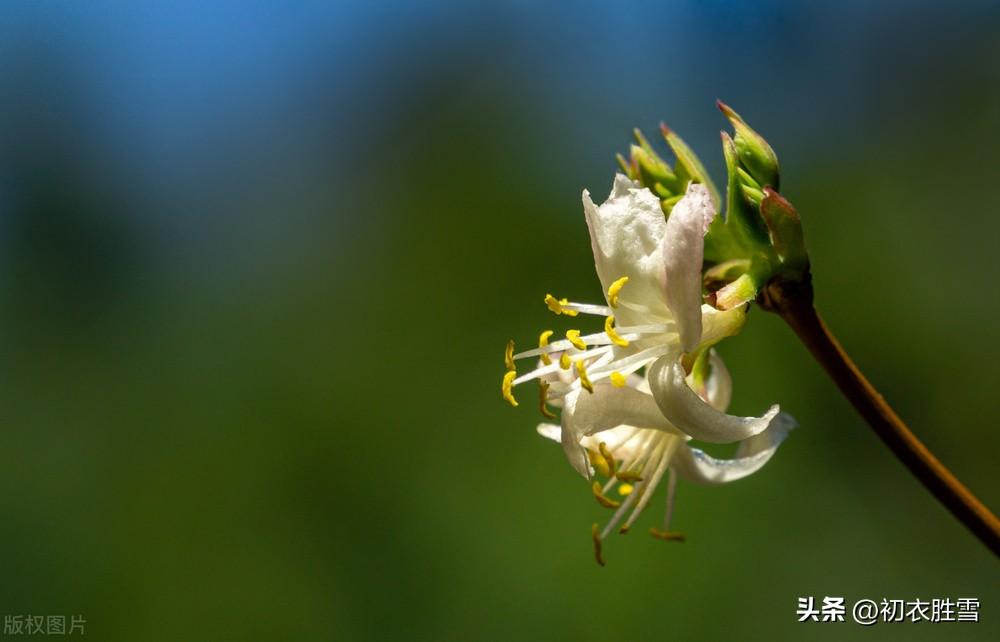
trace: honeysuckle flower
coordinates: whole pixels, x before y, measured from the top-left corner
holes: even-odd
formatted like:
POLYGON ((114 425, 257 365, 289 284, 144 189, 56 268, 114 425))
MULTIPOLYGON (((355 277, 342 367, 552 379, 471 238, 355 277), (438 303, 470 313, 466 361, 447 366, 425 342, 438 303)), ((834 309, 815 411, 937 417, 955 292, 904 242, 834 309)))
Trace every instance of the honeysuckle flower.
POLYGON ((590 481, 599 472, 607 482, 593 481, 593 493, 601 505, 617 509, 603 530, 592 529, 598 562, 602 563, 601 542, 624 519, 620 532, 626 532, 649 502, 664 476, 668 476, 668 497, 664 528, 650 531, 663 539, 680 539, 668 531, 675 476, 701 483, 721 483, 740 479, 760 469, 771 457, 795 421, 774 406, 759 417, 739 417, 725 414, 731 395, 731 377, 712 346, 739 331, 745 321, 745 305, 722 311, 702 301, 704 235, 718 211, 707 187, 693 181, 665 219, 659 198, 624 175, 617 175, 609 199, 598 208, 584 190, 583 201, 598 277, 605 293, 606 305, 579 303, 546 295, 548 309, 563 316, 594 315, 604 318, 604 331, 583 335, 579 329, 568 329, 563 340, 551 341, 552 330, 541 332, 538 348, 514 354, 513 341, 507 346, 502 396, 515 406, 514 387, 532 380, 540 381, 539 408, 547 418, 556 418, 550 407, 561 409, 560 424, 544 423, 537 428, 542 435, 560 442, 571 466, 590 481), (741 442, 733 459, 719 460, 688 444, 691 439, 712 443, 741 442), (518 376, 516 360, 538 357, 535 369, 518 376), (607 495, 617 485, 622 501, 607 495))

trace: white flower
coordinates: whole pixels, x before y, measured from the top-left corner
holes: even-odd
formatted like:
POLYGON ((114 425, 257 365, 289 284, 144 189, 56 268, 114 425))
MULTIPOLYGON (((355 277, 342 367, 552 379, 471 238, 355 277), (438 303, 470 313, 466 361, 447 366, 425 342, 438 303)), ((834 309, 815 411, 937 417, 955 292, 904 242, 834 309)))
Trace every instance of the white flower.
POLYGON ((576 330, 566 331, 566 339, 550 342, 551 331, 542 332, 538 348, 514 354, 511 342, 506 355, 507 369, 502 388, 504 397, 515 406, 513 387, 536 378, 540 383, 540 409, 548 418, 556 418, 547 406, 562 408, 560 424, 543 423, 538 428, 539 433, 561 443, 570 464, 589 480, 596 470, 609 479, 604 484, 594 481, 593 491, 600 504, 617 509, 603 530, 593 532, 598 561, 603 564, 600 543, 625 518, 620 532, 626 532, 650 500, 665 474, 669 480, 664 530, 652 529, 653 534, 668 539, 681 539, 668 531, 675 476, 701 483, 721 483, 740 479, 760 469, 768 461, 795 422, 774 405, 760 417, 738 417, 725 414, 731 395, 731 377, 711 345, 740 331, 746 315, 743 307, 722 312, 702 302, 702 271, 704 236, 717 211, 705 186, 692 183, 666 220, 656 195, 618 174, 608 200, 598 208, 584 190, 583 205, 590 232, 597 273, 606 294, 607 306, 576 303, 546 295, 546 303, 554 313, 564 315, 592 314, 605 317, 604 331, 583 336, 576 330), (687 444, 692 438, 711 443, 741 442, 733 460, 719 460, 687 444), (541 358, 535 369, 518 377, 514 361, 534 356, 541 358), (622 501, 607 496, 616 484, 622 501))

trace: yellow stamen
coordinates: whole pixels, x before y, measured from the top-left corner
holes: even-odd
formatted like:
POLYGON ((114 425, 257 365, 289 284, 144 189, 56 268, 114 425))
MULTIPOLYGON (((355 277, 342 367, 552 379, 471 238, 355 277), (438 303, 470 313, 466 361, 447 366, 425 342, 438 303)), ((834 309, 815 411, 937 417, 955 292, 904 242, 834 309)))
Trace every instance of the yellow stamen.
POLYGON ((511 370, 504 375, 502 385, 502 395, 504 399, 510 403, 512 407, 517 407, 518 403, 512 393, 513 381, 516 376, 516 371, 511 370))
POLYGON ((558 315, 563 314, 570 316, 578 316, 578 311, 564 307, 569 304, 568 298, 556 299, 552 294, 546 294, 544 301, 550 311, 558 315))
POLYGON ((609 305, 613 308, 617 308, 619 294, 623 286, 629 281, 629 277, 624 276, 610 284, 608 291, 608 299, 609 305))
POLYGON ((588 458, 591 464, 599 474, 605 477, 610 477, 610 473, 607 461, 597 452, 588 449, 587 451, 588 458))
POLYGON ((571 329, 566 332, 566 338, 570 341, 573 346, 582 351, 586 350, 587 346, 585 342, 584 343, 580 337, 580 331, 575 329, 571 329))
POLYGON ((605 332, 614 344, 623 347, 629 347, 629 341, 622 338, 617 332, 614 327, 615 320, 614 316, 607 316, 605 323, 605 332))
MULTIPOLYGON (((553 330, 545 330, 540 334, 538 346, 540 348, 544 348, 548 346, 549 337, 553 334, 553 330)), ((547 353, 541 353, 540 358, 545 365, 551 365, 551 359, 547 353)))
POLYGON ((615 371, 610 374, 610 380, 613 386, 618 388, 625 387, 626 383, 626 377, 619 372, 615 371))
POLYGON ((682 542, 686 541, 686 537, 683 533, 666 531, 655 528, 650 528, 650 534, 654 537, 666 541, 675 541, 682 542))
POLYGON ((592 488, 593 493, 599 504, 607 508, 617 508, 620 506, 620 502, 609 498, 603 495, 600 482, 594 481, 592 488))
POLYGON ((550 386, 548 382, 542 379, 539 379, 539 410, 543 416, 549 419, 555 419, 557 416, 548 409, 546 404, 547 400, 547 393, 550 386))
POLYGON ((642 477, 641 477, 639 472, 635 471, 628 471, 618 470, 615 475, 618 480, 629 483, 634 483, 642 481, 642 477))
POLYGON ((513 358, 514 350, 515 345, 513 340, 509 340, 506 347, 504 356, 505 364, 507 371, 515 371, 515 366, 513 358))
POLYGON ((618 487, 619 494, 623 496, 627 496, 633 492, 634 488, 632 484, 624 483, 618 487))
POLYGON ((563 352, 560 357, 560 367, 564 370, 568 370, 571 366, 571 361, 567 353, 563 352))
POLYGON ((582 387, 592 394, 594 391, 593 385, 588 376, 584 365, 583 360, 577 360, 575 363, 577 374, 582 387))
POLYGON ((605 566, 605 562, 602 555, 602 541, 600 537, 598 523, 592 523, 592 539, 595 555, 595 559, 600 566, 605 566))
POLYGON ((616 475, 617 469, 617 461, 609 451, 605 442, 601 442, 599 445, 599 451, 603 458, 607 461, 609 470, 607 477, 612 477, 616 475))

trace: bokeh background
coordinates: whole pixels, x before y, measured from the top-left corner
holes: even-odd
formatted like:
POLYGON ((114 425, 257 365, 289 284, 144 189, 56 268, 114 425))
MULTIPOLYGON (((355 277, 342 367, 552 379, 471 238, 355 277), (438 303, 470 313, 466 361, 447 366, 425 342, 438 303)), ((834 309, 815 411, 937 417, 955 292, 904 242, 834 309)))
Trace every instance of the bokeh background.
POLYGON ((668 545, 636 532, 606 543, 607 568, 594 565, 588 527, 606 516, 554 445, 538 438, 531 403, 513 411, 498 399, 505 340, 533 341, 542 327, 566 328, 540 304, 545 292, 591 301, 600 297, 580 205, 583 187, 603 198, 634 125, 650 132, 664 119, 697 150, 720 182, 723 174, 715 98, 724 98, 770 139, 783 163, 783 191, 803 213, 821 310, 852 354, 923 439, 994 509, 1000 508, 996 410, 1000 370, 997 242, 1000 237, 1000 12, 996 3, 703 1, 630 3, 5 2, 0 14, 0 615, 82 614, 92 639, 111 640, 600 640, 997 639, 1000 603, 997 560, 919 486, 864 425, 778 319, 755 310, 744 334, 721 346, 736 382, 735 411, 750 415, 778 401, 802 424, 760 474, 718 489, 681 485, 675 518, 689 542, 668 545), (979 597, 980 624, 797 624, 797 597, 900 598, 979 597))

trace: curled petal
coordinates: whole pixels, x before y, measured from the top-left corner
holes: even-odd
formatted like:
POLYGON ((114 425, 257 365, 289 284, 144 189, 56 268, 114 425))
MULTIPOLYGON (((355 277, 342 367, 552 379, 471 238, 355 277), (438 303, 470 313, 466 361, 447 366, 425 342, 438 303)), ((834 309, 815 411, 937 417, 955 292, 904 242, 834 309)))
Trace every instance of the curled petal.
POLYGON ((663 293, 664 266, 662 252, 662 244, 667 225, 658 198, 649 191, 619 173, 608 198, 599 208, 592 200, 588 191, 583 192, 583 206, 590 233, 596 269, 605 294, 614 282, 625 276, 629 277, 627 284, 620 290, 616 315, 619 325, 634 325, 657 317, 667 320, 669 313, 663 293), (634 316, 637 309, 642 311, 642 316, 634 316))
POLYGON ((726 414, 706 403, 688 385, 683 367, 678 359, 667 356, 659 359, 650 366, 648 376, 652 395, 667 420, 692 438, 711 443, 725 443, 745 440, 764 431, 778 413, 779 407, 775 404, 761 417, 740 417, 726 414))
POLYGON ((766 464, 790 431, 796 426, 795 420, 787 413, 780 413, 773 418, 765 431, 740 443, 733 459, 717 459, 698 449, 683 445, 679 448, 672 461, 671 465, 680 477, 693 482, 707 484, 719 484, 737 480, 754 473, 766 464))
POLYGON ((707 402, 715 409, 724 413, 730 403, 732 395, 732 380, 731 375, 720 356, 712 349, 709 356, 710 372, 705 383, 707 402))
POLYGON ((559 443, 561 439, 561 426, 549 423, 540 423, 536 429, 539 435, 546 438, 559 443))
POLYGON ((682 349, 686 352, 692 352, 700 343, 702 328, 702 271, 704 247, 704 236, 716 212, 708 190, 703 184, 691 183, 686 194, 674 207, 666 224, 666 230, 663 240, 663 257, 665 272, 667 304, 678 325, 682 349))
POLYGON ((617 388, 609 384, 596 384, 593 394, 580 390, 574 391, 567 395, 561 417, 562 428, 560 441, 571 465, 588 479, 591 471, 584 450, 580 443, 584 437, 624 425, 664 431, 676 434, 682 434, 668 422, 651 396, 629 387, 617 388))

